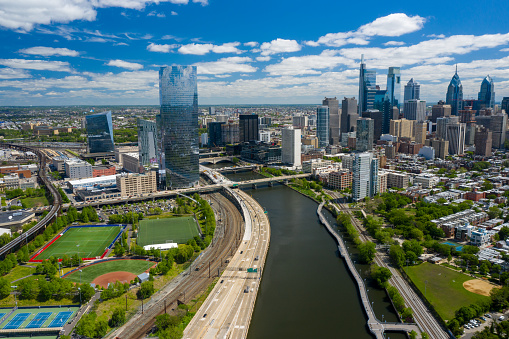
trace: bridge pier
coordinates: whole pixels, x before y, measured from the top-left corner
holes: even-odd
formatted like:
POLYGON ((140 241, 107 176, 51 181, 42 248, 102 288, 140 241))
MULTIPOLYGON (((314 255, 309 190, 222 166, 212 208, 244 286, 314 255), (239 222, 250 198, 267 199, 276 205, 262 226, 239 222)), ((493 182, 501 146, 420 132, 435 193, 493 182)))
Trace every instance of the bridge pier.
POLYGON ((257 188, 256 184, 252 184, 252 189, 257 189, 257 188))
POLYGON ((286 185, 287 185, 289 181, 286 179, 284 181, 285 186, 286 185))
POLYGON ((268 187, 273 187, 273 182, 271 181, 268 182, 268 187))

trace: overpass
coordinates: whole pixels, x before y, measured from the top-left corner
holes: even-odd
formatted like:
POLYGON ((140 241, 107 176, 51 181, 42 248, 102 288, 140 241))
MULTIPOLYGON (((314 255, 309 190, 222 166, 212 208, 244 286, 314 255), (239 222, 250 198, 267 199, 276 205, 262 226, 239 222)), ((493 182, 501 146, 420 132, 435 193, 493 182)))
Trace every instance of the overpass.
POLYGON ((222 173, 231 172, 235 173, 238 171, 252 170, 256 170, 261 166, 259 165, 247 165, 243 166, 234 166, 215 169, 216 172, 222 173))
POLYGON ((233 156, 219 156, 217 157, 208 157, 200 158, 199 161, 201 163, 210 163, 215 164, 219 162, 224 161, 233 162, 233 156))

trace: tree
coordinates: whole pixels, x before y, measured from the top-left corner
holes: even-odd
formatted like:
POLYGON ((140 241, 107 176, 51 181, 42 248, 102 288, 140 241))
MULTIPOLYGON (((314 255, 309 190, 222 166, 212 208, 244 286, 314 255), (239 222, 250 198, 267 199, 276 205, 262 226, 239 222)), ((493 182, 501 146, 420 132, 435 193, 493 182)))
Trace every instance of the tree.
POLYGON ((389 252, 390 258, 391 256, 392 261, 396 266, 401 267, 404 265, 406 257, 404 251, 399 244, 394 244, 396 245, 391 245, 389 252))
POLYGON ((361 243, 358 248, 359 248, 360 256, 361 261, 368 264, 372 262, 375 256, 376 252, 375 245, 373 242, 367 241, 368 242, 361 243))
POLYGON ((377 284, 382 288, 388 287, 387 286, 387 282, 392 276, 392 274, 390 270, 384 267, 380 267, 376 265, 373 265, 371 269, 371 278, 372 278, 377 281, 377 284))
POLYGON ((499 218, 497 217, 501 216, 502 212, 499 207, 493 206, 491 207, 490 207, 487 213, 490 218, 490 219, 499 218))
POLYGON ((80 284, 81 294, 81 298, 82 302, 86 302, 92 298, 95 293, 95 291, 93 287, 86 283, 81 285, 80 284))
POLYGON ((10 284, 8 280, 4 278, 0 278, 0 299, 3 299, 9 296, 11 289, 10 284))
POLYGON ((110 320, 110 327, 116 327, 122 325, 125 321, 125 312, 123 308, 119 307, 114 310, 110 320))
POLYGON ((148 281, 142 283, 140 288, 137 293, 137 297, 140 299, 144 299, 149 298, 154 292, 154 288, 153 283, 152 281, 148 281))

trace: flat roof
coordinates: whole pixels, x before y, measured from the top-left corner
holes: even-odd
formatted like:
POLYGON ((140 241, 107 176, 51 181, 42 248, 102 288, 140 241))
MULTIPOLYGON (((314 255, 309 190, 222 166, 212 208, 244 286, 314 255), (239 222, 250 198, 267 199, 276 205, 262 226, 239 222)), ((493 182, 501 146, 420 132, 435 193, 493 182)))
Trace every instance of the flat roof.
POLYGON ((4 224, 17 223, 21 222, 28 218, 34 217, 36 213, 32 212, 22 211, 16 210, 18 211, 14 211, 4 212, 0 213, 0 224, 4 224))
POLYGON ((74 186, 75 185, 81 185, 89 183, 101 182, 108 181, 116 180, 116 175, 111 175, 107 176, 103 176, 99 177, 87 178, 78 180, 74 180, 67 182, 70 184, 74 186))

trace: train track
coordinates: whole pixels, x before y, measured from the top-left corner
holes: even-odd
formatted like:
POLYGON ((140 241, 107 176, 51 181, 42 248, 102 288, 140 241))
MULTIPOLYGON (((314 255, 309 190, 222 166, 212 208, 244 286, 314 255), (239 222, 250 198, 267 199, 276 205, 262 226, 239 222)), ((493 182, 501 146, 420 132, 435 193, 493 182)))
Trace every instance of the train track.
POLYGON ((241 214, 231 202, 219 193, 215 193, 206 197, 213 202, 212 206, 216 215, 216 220, 220 220, 216 229, 213 243, 193 263, 188 271, 176 278, 175 287, 171 283, 154 295, 141 314, 140 311, 123 326, 111 334, 107 338, 119 338, 123 339, 134 338, 143 338, 154 329, 156 316, 164 313, 168 310, 176 309, 179 302, 185 303, 206 290, 216 277, 223 266, 225 259, 232 255, 240 243, 243 231, 241 214))
MULTIPOLYGON (((398 272, 388 264, 388 256, 377 253, 375 260, 378 266, 384 267, 390 270, 393 275, 389 281, 392 285, 396 287, 401 295, 404 299, 407 306, 413 310, 413 315, 414 319, 421 329, 423 331, 427 333, 432 339, 447 339, 451 337, 444 331, 442 329, 440 325, 427 308, 422 301, 419 296, 417 296, 410 286, 403 282, 402 278, 398 272)), ((359 231, 359 236, 362 241, 372 241, 372 239, 366 235, 363 229, 354 215, 344 204, 338 203, 339 206, 342 211, 351 216, 352 223, 359 231)), ((328 192, 328 194, 339 200, 339 197, 333 192, 328 192)))

